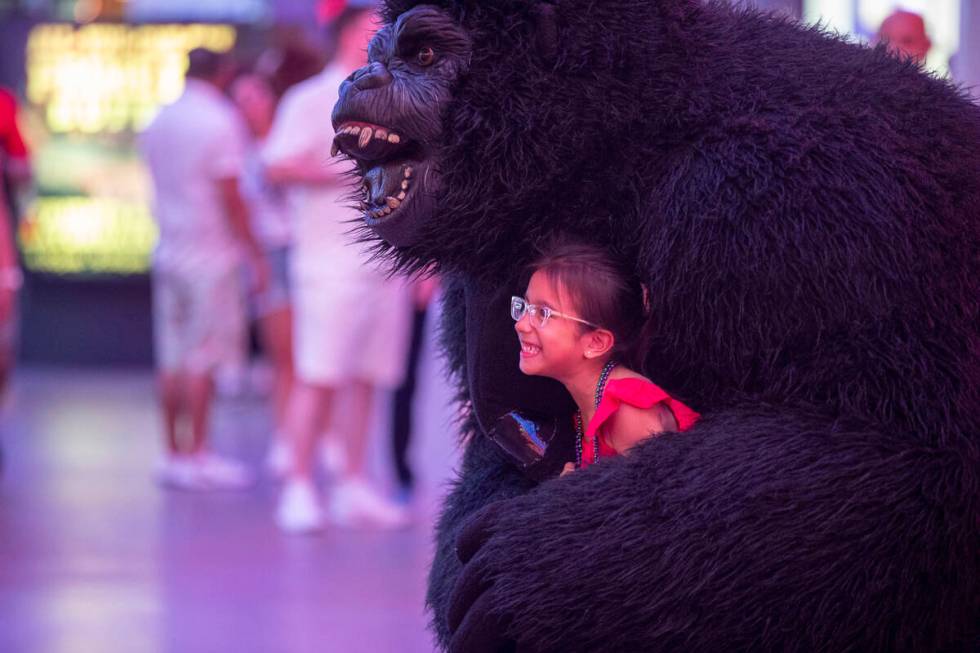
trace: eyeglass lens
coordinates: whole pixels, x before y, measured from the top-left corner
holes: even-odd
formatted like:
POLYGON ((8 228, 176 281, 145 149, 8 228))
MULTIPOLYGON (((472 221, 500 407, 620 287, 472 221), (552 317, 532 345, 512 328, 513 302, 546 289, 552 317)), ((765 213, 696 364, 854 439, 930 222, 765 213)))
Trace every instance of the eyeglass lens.
POLYGON ((514 296, 511 301, 511 316, 514 321, 519 321, 526 313, 532 325, 539 328, 543 327, 547 322, 550 316, 550 310, 546 307, 541 307, 529 304, 522 298, 514 296))
POLYGON ((511 304, 511 316, 514 321, 518 321, 525 315, 527 308, 527 303, 522 298, 516 297, 512 297, 511 304))

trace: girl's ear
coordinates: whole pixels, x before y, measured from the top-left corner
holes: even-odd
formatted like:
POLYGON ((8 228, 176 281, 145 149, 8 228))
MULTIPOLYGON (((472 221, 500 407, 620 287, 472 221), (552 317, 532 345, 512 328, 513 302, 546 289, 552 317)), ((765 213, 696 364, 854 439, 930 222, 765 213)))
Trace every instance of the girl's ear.
POLYGON ((600 328, 592 331, 586 336, 586 344, 584 353, 585 357, 591 359, 598 358, 609 352, 615 344, 615 338, 611 331, 600 328))

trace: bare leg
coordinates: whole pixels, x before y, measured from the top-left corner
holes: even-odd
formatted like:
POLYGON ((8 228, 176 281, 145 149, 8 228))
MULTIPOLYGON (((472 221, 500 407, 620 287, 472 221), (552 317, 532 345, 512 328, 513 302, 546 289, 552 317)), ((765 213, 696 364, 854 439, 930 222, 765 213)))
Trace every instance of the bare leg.
POLYGON ((347 477, 363 476, 365 472, 365 463, 368 440, 367 430, 369 425, 374 391, 373 385, 363 381, 352 381, 348 387, 349 391, 347 404, 350 412, 346 434, 347 466, 346 473, 347 477))
POLYGON ((188 409, 190 414, 192 435, 191 454, 198 454, 204 449, 207 442, 207 437, 211 403, 213 395, 213 380, 210 374, 189 374, 184 377, 186 385, 188 409))
POLYGON ((319 386, 296 380, 292 385, 286 417, 286 430, 291 440, 293 455, 293 468, 290 475, 291 480, 308 481, 312 479, 316 445, 324 423, 329 418, 336 389, 329 386, 319 386))
POLYGON ((313 481, 313 464, 316 448, 325 419, 329 416, 335 396, 335 389, 330 386, 315 385, 296 379, 292 386, 286 416, 286 431, 292 446, 292 468, 288 479, 283 488, 276 514, 276 521, 280 528, 287 532, 311 532, 319 530, 322 525, 322 517, 316 490, 313 481))
POLYGON ((271 360, 275 375, 275 384, 273 394, 273 406, 277 428, 282 432, 285 427, 285 421, 291 386, 293 382, 292 351, 292 311, 287 308, 268 314, 258 321, 263 344, 271 360))
POLYGON ((180 439, 178 430, 183 404, 183 396, 182 389, 183 375, 175 372, 159 372, 158 379, 161 405, 163 413, 166 443, 169 454, 173 456, 181 453, 180 439))
POLYGON ((404 526, 411 520, 406 512, 383 497, 367 480, 365 467, 369 425, 374 392, 373 384, 355 380, 347 386, 349 392, 344 405, 349 408, 349 423, 346 431, 347 465, 343 481, 336 486, 332 495, 331 512, 333 518, 338 524, 345 525, 366 521, 387 528, 404 526))

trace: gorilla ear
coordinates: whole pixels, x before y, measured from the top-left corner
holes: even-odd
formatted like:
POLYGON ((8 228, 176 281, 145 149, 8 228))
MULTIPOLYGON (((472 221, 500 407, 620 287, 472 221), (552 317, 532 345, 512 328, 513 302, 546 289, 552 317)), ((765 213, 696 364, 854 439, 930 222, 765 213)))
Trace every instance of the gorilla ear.
POLYGON ((559 43, 556 7, 552 2, 543 1, 536 3, 532 10, 532 15, 535 32, 534 36, 538 52, 547 65, 553 65, 557 59, 559 43))

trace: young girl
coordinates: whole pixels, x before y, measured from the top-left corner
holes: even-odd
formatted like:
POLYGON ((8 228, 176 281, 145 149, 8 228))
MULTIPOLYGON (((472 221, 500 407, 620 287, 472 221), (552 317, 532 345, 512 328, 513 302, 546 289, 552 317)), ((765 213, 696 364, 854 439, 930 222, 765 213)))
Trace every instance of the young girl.
POLYGON ((629 367, 639 364, 638 346, 644 338, 645 309, 644 290, 639 280, 602 249, 584 244, 563 244, 555 247, 532 266, 533 272, 524 297, 512 297, 511 312, 521 346, 520 368, 525 374, 551 377, 564 384, 579 408, 574 417, 577 431, 576 462, 567 464, 563 473, 590 465, 601 458, 625 453, 640 441, 666 431, 684 431, 692 426, 699 415, 629 367))

